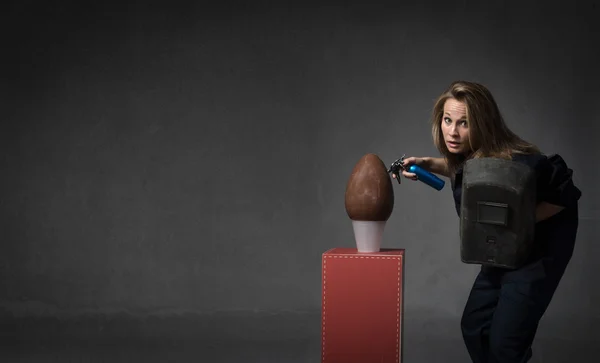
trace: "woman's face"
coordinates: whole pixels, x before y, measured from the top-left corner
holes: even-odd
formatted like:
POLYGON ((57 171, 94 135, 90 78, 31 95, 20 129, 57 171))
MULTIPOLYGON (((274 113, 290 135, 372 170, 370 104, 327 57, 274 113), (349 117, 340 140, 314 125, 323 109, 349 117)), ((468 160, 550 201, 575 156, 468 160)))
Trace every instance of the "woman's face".
POLYGON ((469 134, 468 123, 466 119, 466 104, 451 98, 445 102, 441 123, 441 128, 445 143, 450 152, 456 154, 466 154, 470 148, 469 143, 469 134))

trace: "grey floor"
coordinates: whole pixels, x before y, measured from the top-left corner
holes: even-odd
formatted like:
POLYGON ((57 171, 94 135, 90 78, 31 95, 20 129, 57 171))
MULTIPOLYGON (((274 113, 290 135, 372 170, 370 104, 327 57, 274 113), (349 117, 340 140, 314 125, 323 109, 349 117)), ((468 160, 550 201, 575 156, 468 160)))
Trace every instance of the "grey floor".
MULTIPOLYGON (((91 317, 72 319, 3 319, 2 332, 0 351, 0 362, 84 362, 88 363, 105 362, 212 362, 219 363, 240 362, 315 363, 320 362, 319 314, 238 314, 202 316, 184 315, 173 317, 134 318, 128 315, 106 318, 91 317)), ((434 326, 425 327, 415 319, 406 324, 403 363, 469 362, 462 341, 450 329, 445 331, 434 326)), ((592 340, 547 338, 542 337, 536 341, 534 358, 531 362, 600 362, 600 342, 592 340)), ((442 323, 450 328, 454 325, 442 323)))

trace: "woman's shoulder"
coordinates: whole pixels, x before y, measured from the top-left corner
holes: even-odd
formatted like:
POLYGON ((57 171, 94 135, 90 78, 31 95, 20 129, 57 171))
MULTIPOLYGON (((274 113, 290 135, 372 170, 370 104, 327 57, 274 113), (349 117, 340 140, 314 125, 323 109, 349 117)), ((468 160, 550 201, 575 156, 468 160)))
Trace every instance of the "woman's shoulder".
POLYGON ((512 153, 511 155, 512 161, 520 162, 534 169, 538 169, 544 166, 548 161, 548 156, 540 152, 541 153, 512 153))
POLYGON ((558 154, 549 154, 539 153, 513 153, 511 156, 513 161, 521 162, 537 170, 550 168, 553 169, 559 169, 572 174, 572 170, 571 170, 562 156, 558 154))

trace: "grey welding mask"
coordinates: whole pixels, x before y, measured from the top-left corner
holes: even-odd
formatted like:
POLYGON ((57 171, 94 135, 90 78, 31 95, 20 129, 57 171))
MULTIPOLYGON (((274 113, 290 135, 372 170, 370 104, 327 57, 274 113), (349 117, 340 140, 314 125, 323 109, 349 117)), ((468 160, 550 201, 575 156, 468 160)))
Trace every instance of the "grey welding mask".
POLYGON ((535 171, 530 167, 522 163, 498 158, 475 158, 465 162, 463 171, 460 219, 461 259, 465 263, 516 269, 524 264, 532 252, 534 239, 536 196, 536 182, 535 171))

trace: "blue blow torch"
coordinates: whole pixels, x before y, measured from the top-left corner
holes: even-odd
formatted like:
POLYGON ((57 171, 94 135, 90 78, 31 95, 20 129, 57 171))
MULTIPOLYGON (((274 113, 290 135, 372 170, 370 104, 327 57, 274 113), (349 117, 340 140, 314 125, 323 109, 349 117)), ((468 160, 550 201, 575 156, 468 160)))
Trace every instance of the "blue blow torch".
POLYGON ((387 173, 396 174, 398 183, 401 184, 401 175, 400 170, 404 170, 408 172, 416 174, 418 180, 430 186, 439 191, 444 188, 445 182, 434 174, 424 169, 417 165, 410 165, 407 169, 404 165, 404 161, 405 155, 404 155, 392 163, 387 173))

